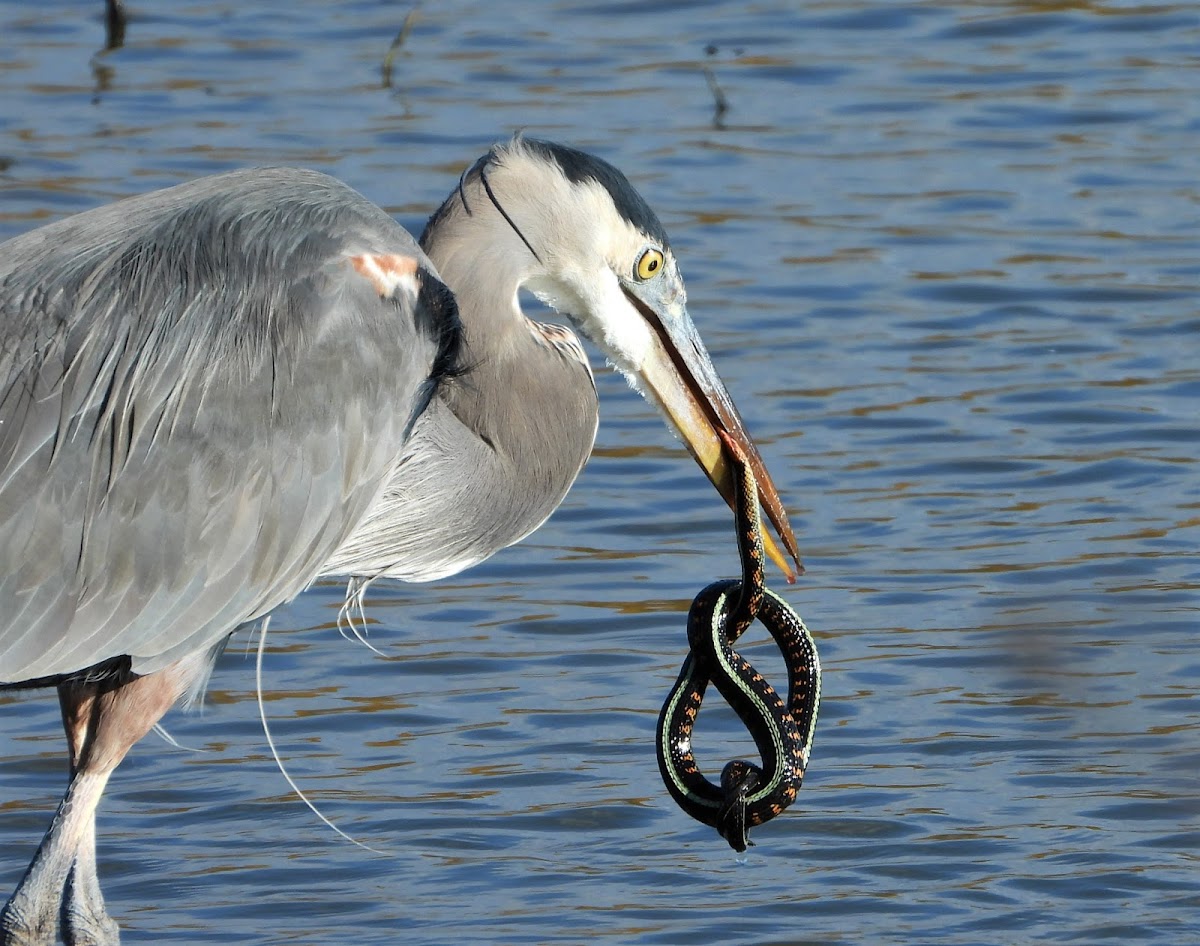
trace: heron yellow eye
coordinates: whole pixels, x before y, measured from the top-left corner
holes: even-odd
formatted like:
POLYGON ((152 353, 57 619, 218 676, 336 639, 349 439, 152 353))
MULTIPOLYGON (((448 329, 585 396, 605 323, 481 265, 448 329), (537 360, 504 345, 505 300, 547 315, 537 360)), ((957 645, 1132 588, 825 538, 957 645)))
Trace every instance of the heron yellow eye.
POLYGON ((648 248, 641 254, 634 269, 639 280, 647 280, 656 276, 662 271, 664 263, 663 252, 653 248, 648 248))

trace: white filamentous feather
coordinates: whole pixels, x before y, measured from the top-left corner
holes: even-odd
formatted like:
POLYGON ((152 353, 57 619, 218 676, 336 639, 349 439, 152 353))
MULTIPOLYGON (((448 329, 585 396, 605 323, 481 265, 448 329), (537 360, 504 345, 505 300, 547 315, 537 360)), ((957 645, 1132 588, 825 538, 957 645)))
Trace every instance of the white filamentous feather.
POLYGON ((338 612, 337 627, 343 638, 348 640, 352 637, 382 658, 388 656, 370 643, 366 636, 365 596, 373 578, 354 576, 348 580, 344 600, 338 612))
POLYGON ((206 752, 210 750, 197 747, 189 746, 179 743, 159 722, 152 727, 152 731, 174 748, 194 752, 206 752))
POLYGON ((256 695, 262 728, 267 743, 278 768, 291 788, 310 810, 328 827, 342 838, 368 851, 386 856, 386 853, 370 846, 354 838, 338 827, 315 806, 304 793, 286 769, 276 747, 269 726, 263 697, 262 676, 263 659, 267 631, 270 619, 269 615, 262 622, 256 660, 256 695))

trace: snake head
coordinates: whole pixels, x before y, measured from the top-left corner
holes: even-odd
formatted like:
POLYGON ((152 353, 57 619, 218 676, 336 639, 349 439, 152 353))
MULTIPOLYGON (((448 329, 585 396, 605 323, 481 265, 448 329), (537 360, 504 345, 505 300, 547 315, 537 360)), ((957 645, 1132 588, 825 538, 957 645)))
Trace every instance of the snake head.
POLYGON ((720 781, 724 798, 718 813, 716 827, 719 833, 737 853, 742 853, 753 843, 748 840, 747 805, 749 796, 761 783, 763 773, 761 769, 746 760, 735 760, 726 764, 722 771, 720 781))

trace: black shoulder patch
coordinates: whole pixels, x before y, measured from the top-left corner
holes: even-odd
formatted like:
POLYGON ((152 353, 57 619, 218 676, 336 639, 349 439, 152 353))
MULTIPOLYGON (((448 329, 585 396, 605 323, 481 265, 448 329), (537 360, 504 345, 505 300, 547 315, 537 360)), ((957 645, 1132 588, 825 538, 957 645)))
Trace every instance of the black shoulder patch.
POLYGON ((520 143, 530 151, 557 164, 568 179, 574 183, 594 181, 602 186, 610 195, 619 214, 634 226, 651 237, 665 249, 670 244, 665 230, 653 210, 619 170, 607 162, 590 154, 559 144, 531 138, 521 138, 520 143))
POLYGON ((463 329, 456 300, 451 290, 422 266, 419 272, 419 290, 415 310, 416 327, 437 344, 437 351, 429 375, 419 392, 405 432, 406 437, 416 420, 424 411, 443 384, 463 374, 465 369, 462 363, 463 329))

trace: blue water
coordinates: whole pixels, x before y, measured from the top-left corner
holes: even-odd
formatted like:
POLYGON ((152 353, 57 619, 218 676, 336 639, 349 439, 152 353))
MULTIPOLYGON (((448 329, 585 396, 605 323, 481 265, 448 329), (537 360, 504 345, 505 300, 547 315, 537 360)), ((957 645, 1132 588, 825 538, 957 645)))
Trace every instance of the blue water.
MULTIPOLYGON (((648 4, 430 3, 422 6, 383 86, 380 66, 410 7, 387 3, 136 2, 124 48, 104 52, 100 3, 0 1, 0 237, 119 197, 236 166, 294 162, 336 173, 417 230, 473 158, 518 127, 598 152, 624 169, 665 221, 688 281, 690 307, 793 512, 809 572, 787 595, 817 634, 825 669, 824 700, 810 770, 795 808, 752 835, 757 844, 740 862, 718 838, 677 811, 659 783, 652 749, 657 708, 683 657, 685 607, 704 583, 737 570, 727 512, 653 412, 596 362, 604 415, 595 456, 561 510, 531 539, 461 577, 427 586, 375 585, 366 608, 377 656, 334 630, 341 588, 321 584, 275 615, 265 657, 266 706, 289 770, 336 824, 385 856, 340 841, 293 796, 268 754, 254 702, 253 642, 241 634, 219 664, 204 712, 165 720, 182 751, 149 736, 116 773, 100 817, 101 877, 126 943, 768 943, 1184 943, 1200 941, 1200 711, 1195 641, 1200 597, 1200 225, 1200 11, 1191 3, 880 2, 648 4), (705 67, 729 103, 718 115, 705 67)), ((65 777, 56 705, 49 694, 0 704, 0 891, 12 890, 40 838, 65 777)), ((730 713, 705 705, 697 750, 710 770, 747 745, 730 713)), ((762 643, 747 652, 772 667, 762 643)))

